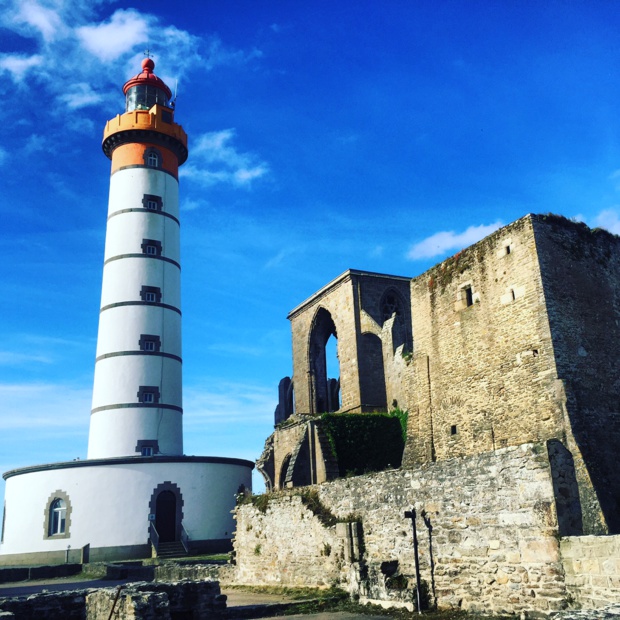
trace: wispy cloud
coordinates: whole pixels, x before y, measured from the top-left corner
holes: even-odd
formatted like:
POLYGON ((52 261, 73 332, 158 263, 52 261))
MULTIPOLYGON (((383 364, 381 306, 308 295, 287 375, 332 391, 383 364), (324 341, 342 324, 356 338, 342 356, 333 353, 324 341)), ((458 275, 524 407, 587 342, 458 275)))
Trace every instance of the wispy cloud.
POLYGON ((592 226, 603 228, 617 235, 620 235, 620 216, 618 210, 611 208, 602 211, 595 216, 592 222, 592 226))
POLYGON ((410 247, 405 257, 410 260, 419 260, 436 257, 451 251, 462 249, 480 240, 498 229, 503 225, 501 221, 497 221, 489 225, 469 226, 464 232, 446 231, 438 232, 416 243, 410 247))
POLYGON ((192 150, 193 161, 199 162, 181 169, 180 175, 193 180, 203 185, 208 186, 220 183, 225 183, 243 187, 249 187, 253 181, 269 174, 269 165, 253 153, 238 151, 232 143, 235 137, 235 130, 231 128, 215 132, 209 132, 198 136, 192 150))
POLYGON ((45 428, 54 429, 62 428, 79 432, 87 428, 89 422, 92 393, 90 387, 83 388, 65 384, 29 383, 18 383, 8 384, 0 384, 0 401, 2 405, 0 416, 0 431, 11 429, 34 429, 41 430, 45 428))
POLYGON ((232 424, 245 420, 252 420, 271 421, 277 402, 277 390, 258 385, 224 382, 215 389, 209 386, 199 385, 186 386, 184 392, 184 406, 186 426, 203 425, 207 419, 210 424, 232 424))
POLYGON ((83 48, 105 62, 113 61, 133 50, 136 45, 145 43, 148 39, 149 21, 153 21, 152 17, 145 16, 133 9, 119 9, 104 23, 83 26, 76 28, 76 34, 83 48))
MULTIPOLYGON (((164 24, 155 15, 132 8, 120 8, 111 13, 108 1, 96 0, 86 3, 74 0, 39 3, 34 0, 8 0, 0 15, 0 26, 18 34, 29 42, 30 54, 16 49, 0 55, 0 75, 22 89, 44 88, 47 95, 46 103, 59 103, 58 110, 73 109, 110 102, 117 97, 118 86, 133 73, 137 73, 144 48, 151 41, 156 41, 158 54, 156 60, 169 75, 162 75, 169 83, 199 66, 204 72, 223 65, 240 65, 262 56, 257 49, 243 50, 227 46, 215 35, 198 37, 184 30, 164 24)), ((20 102, 27 101, 21 92, 20 102)))
POLYGON ((0 57, 0 74, 8 73, 13 82, 20 85, 30 70, 40 66, 43 61, 43 56, 38 54, 28 56, 21 54, 2 54, 0 57))
POLYGON ((52 362, 52 359, 46 356, 38 355, 33 355, 8 351, 0 351, 0 366, 16 366, 33 363, 41 363, 48 364, 52 362))

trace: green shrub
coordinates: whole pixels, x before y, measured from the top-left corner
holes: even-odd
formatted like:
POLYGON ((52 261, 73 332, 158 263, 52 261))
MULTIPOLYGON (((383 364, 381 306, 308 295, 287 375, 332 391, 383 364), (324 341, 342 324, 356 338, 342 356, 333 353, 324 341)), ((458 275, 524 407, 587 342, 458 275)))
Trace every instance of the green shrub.
POLYGON ((354 414, 343 414, 329 413, 321 415, 321 425, 329 441, 338 462, 339 476, 354 475, 400 467, 406 438, 407 413, 397 409, 390 413, 354 414))

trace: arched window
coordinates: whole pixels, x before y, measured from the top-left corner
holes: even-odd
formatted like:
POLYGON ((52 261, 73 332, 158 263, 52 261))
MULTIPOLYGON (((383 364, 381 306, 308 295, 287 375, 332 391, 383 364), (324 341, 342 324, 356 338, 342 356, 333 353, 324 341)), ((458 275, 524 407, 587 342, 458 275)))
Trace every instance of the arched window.
POLYGON ((148 147, 145 151, 143 156, 145 165, 152 168, 161 168, 162 162, 162 157, 161 153, 157 148, 153 147, 148 147))
POLYGON ((70 538, 71 509, 72 511, 71 502, 68 495, 63 490, 57 490, 50 495, 46 503, 44 529, 44 538, 70 538))
POLYGON ((49 536, 52 536, 65 533, 66 527, 66 515, 67 509, 66 504, 61 498, 56 498, 52 503, 50 507, 49 524, 49 536))

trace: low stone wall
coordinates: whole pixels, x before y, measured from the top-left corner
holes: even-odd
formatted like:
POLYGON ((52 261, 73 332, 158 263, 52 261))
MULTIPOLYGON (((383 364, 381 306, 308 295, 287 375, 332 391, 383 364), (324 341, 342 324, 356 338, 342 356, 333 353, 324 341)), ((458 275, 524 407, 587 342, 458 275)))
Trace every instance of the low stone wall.
POLYGON ((620 603, 620 536, 582 536, 580 537, 568 537, 561 540, 560 546, 568 595, 576 606, 588 609, 597 609, 613 603, 620 603))
POLYGON ((212 581, 173 583, 134 583, 122 587, 120 591, 116 588, 38 594, 23 598, 0 599, 0 614, 6 612, 21 620, 39 620, 43 617, 47 620, 108 620, 112 611, 116 620, 170 620, 174 618, 194 618, 219 620, 224 617, 226 608, 225 597, 221 595, 219 583, 212 581))
POLYGON ((403 513, 415 506, 423 593, 440 607, 485 612, 546 612, 563 607, 566 595, 557 534, 557 520, 549 462, 546 446, 529 444, 481 455, 444 461, 409 470, 396 470, 333 481, 314 487, 323 506, 342 522, 327 528, 294 491, 272 494, 263 512, 251 503, 239 506, 236 512, 237 526, 235 542, 236 562, 235 582, 242 584, 305 586, 327 586, 339 583, 363 601, 413 608, 415 577, 412 523, 403 513))

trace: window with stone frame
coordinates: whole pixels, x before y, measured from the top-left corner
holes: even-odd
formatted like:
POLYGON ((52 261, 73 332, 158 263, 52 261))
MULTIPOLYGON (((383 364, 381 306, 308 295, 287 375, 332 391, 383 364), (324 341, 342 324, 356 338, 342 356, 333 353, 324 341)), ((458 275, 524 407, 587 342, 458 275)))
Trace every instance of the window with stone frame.
POLYGON ((146 286, 141 286, 140 297, 144 302, 151 303, 161 303, 162 295, 160 287, 146 286))
POLYGON ((44 538, 70 538, 71 511, 71 503, 68 494, 60 489, 50 495, 46 504, 44 519, 44 538))
POLYGON ((144 155, 144 161, 145 165, 151 168, 161 168, 162 162, 163 160, 161 152, 157 149, 153 147, 150 147, 145 150, 144 155))
POLYGON ((139 342, 140 350, 148 352, 159 352, 161 349, 161 340, 160 336, 151 334, 141 334, 139 342))
POLYGON ((159 451, 158 440, 138 440, 135 451, 140 453, 141 456, 152 456, 156 455, 159 451))
POLYGON ((163 201, 161 197, 156 195, 148 194, 143 194, 142 204, 143 208, 153 211, 163 211, 163 201))
POLYGON ((140 386, 137 395, 139 402, 145 404, 158 404, 160 400, 160 392, 159 387, 155 386, 140 386))
POLYGON ((143 239, 142 242, 141 247, 143 254, 156 257, 161 256, 162 252, 162 245, 161 241, 150 239, 143 239))

